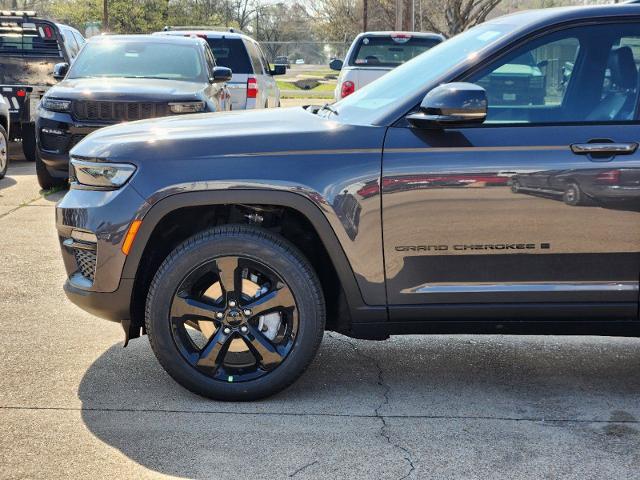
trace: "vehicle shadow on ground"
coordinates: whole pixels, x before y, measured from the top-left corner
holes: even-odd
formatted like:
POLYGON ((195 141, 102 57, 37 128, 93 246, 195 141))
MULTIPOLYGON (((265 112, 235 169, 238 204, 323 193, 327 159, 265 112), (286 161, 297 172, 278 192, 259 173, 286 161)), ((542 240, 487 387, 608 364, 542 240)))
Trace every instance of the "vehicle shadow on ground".
POLYGON ((296 442, 296 422, 341 422, 370 421, 374 428, 377 423, 376 410, 383 416, 416 419, 410 421, 482 419, 537 421, 562 428, 566 422, 622 422, 622 431, 634 445, 640 440, 640 401, 640 341, 636 339, 587 337, 426 336, 395 337, 385 342, 356 341, 330 332, 325 338, 317 358, 306 374, 287 390, 269 399, 248 403, 223 403, 203 399, 179 387, 159 368, 146 339, 135 340, 127 349, 115 344, 94 362, 83 377, 78 393, 83 406, 82 418, 89 430, 99 439, 145 467, 170 475, 192 478, 210 478, 212 473, 197 462, 198 450, 215 452, 225 444, 226 434, 256 436, 261 429, 277 443, 296 442), (273 424, 278 425, 279 432, 272 432, 273 424))
POLYGON ((9 171, 6 176, 4 178, 0 179, 0 197, 1 195, 1 191, 6 188, 13 186, 17 183, 15 179, 11 178, 11 176, 9 176, 9 171))

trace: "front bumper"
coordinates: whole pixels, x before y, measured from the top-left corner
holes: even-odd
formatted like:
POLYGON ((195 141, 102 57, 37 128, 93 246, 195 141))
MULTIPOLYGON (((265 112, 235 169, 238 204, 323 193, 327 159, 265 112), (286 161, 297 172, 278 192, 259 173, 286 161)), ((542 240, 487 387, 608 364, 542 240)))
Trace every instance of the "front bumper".
POLYGON ((127 184, 121 190, 103 191, 72 189, 56 206, 56 224, 64 263, 68 278, 65 285, 65 291, 69 299, 81 308, 100 317, 116 321, 128 319, 134 278, 123 278, 123 268, 127 256, 120 250, 131 221, 142 218, 149 206, 131 185, 127 184))
POLYGON ((132 279, 122 279, 117 290, 113 292, 98 292, 88 291, 76 286, 69 278, 64 285, 64 290, 67 297, 70 301, 85 311, 100 318, 116 322, 120 322, 131 319, 130 310, 134 280, 132 279))
POLYGON ((110 124, 83 123, 75 121, 70 114, 50 111, 39 108, 36 123, 36 137, 38 153, 43 162, 55 177, 68 177, 69 151, 86 136, 96 130, 105 127, 110 124))

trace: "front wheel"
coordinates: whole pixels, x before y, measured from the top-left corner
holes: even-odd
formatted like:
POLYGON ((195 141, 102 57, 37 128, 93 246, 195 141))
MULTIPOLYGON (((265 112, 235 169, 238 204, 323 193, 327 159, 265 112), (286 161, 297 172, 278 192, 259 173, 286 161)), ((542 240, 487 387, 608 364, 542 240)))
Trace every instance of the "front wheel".
POLYGON ((32 162, 36 161, 36 145, 35 128, 34 124, 26 124, 22 126, 22 148, 24 156, 26 160, 32 162))
POLYGON ((56 188, 65 188, 68 182, 66 178, 61 178, 55 177, 51 175, 47 167, 42 160, 36 150, 36 157, 35 162, 36 170, 36 174, 40 187, 44 190, 48 190, 56 188))
POLYGON ((0 124, 0 179, 4 178, 6 174, 8 167, 9 160, 8 153, 8 139, 7 134, 5 129, 0 124))
POLYGON ((315 356, 324 332, 325 316, 324 300, 318 278, 307 260, 293 245, 263 229, 239 225, 218 227, 193 236, 175 249, 162 264, 152 282, 146 304, 146 328, 153 351, 164 369, 180 384, 193 392, 216 400, 243 401, 259 399, 273 394, 289 386, 303 373, 315 356))

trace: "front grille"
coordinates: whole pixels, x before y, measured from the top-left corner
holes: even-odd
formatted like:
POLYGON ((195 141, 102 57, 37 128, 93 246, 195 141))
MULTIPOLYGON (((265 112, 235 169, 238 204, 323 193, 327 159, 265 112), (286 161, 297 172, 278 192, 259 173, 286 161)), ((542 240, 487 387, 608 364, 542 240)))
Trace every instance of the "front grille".
POLYGON ((41 133, 40 138, 40 145, 43 150, 57 152, 63 152, 67 150, 67 145, 70 138, 66 135, 54 135, 45 133, 41 133))
POLYGON ((72 114, 75 119, 79 120, 83 120, 107 122, 113 122, 132 121, 144 119, 160 117, 170 115, 168 103, 148 102, 144 103, 132 102, 87 101, 81 101, 74 101, 72 105, 72 114))
POLYGON ((94 282, 96 263, 96 252, 91 250, 75 248, 74 253, 79 272, 86 278, 94 282))
POLYGON ((68 150, 70 150, 76 145, 83 139, 87 136, 83 134, 76 134, 71 136, 71 139, 68 146, 68 150))
POLYGON ((68 135, 54 135, 41 132, 40 137, 40 145, 43 150, 51 152, 55 152, 60 154, 68 152, 86 136, 82 134, 68 135))

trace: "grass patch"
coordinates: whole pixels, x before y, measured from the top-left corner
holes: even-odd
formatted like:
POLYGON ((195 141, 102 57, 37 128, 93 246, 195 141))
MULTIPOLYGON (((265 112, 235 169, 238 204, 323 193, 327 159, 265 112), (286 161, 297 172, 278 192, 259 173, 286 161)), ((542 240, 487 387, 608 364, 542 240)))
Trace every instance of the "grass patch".
POLYGON ((41 190, 40 193, 42 196, 46 197, 53 194, 58 192, 67 190, 68 186, 58 186, 60 187, 55 187, 45 190, 41 190))

